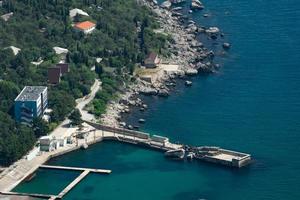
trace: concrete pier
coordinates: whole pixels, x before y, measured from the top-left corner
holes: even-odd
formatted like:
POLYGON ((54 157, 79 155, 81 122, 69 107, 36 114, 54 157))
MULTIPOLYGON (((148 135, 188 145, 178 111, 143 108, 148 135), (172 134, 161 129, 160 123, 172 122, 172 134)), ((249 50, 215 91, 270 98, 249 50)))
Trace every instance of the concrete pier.
POLYGON ((0 194, 10 196, 22 196, 31 197, 45 199, 49 199, 55 197, 55 195, 40 194, 34 193, 27 193, 11 192, 0 192, 0 194))
MULTIPOLYGON (((155 149, 160 150, 164 152, 171 150, 175 150, 179 149, 186 148, 187 145, 181 144, 176 144, 169 142, 168 138, 156 135, 150 136, 149 134, 138 131, 131 130, 119 128, 110 127, 86 121, 86 123, 98 130, 102 132, 102 140, 114 140, 122 142, 127 143, 138 145, 155 149)), ((199 160, 227 166, 240 168, 245 166, 251 163, 251 155, 249 154, 224 149, 217 147, 202 146, 198 147, 193 147, 186 150, 195 154, 195 158, 199 160)))
POLYGON ((89 170, 86 170, 83 172, 73 181, 62 191, 60 192, 56 198, 57 199, 62 199, 63 197, 64 196, 78 184, 81 180, 87 176, 90 172, 89 170))
POLYGON ((91 172, 98 173, 110 174, 111 172, 111 170, 99 169, 86 168, 74 167, 61 166, 45 165, 41 165, 40 168, 55 169, 61 170, 65 170, 82 171, 87 171, 91 172))

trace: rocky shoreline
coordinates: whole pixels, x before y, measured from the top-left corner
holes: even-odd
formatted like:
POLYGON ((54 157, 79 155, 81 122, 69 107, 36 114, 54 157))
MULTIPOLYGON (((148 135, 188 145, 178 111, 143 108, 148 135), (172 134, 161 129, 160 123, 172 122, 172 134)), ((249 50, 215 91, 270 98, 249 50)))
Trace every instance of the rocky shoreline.
MULTIPOLYGON (((106 113, 102 115, 100 119, 103 124, 115 127, 122 127, 131 129, 138 128, 121 121, 121 115, 124 113, 129 113, 132 107, 137 107, 142 111, 147 110, 147 105, 142 102, 138 95, 156 95, 164 97, 169 95, 170 86, 172 87, 176 84, 175 79, 178 78, 184 78, 188 76, 192 76, 202 72, 209 73, 214 72, 219 66, 213 63, 214 56, 214 52, 205 48, 203 44, 196 39, 198 34, 206 34, 213 39, 217 39, 218 36, 222 37, 222 35, 217 27, 212 27, 208 28, 198 27, 195 22, 191 20, 187 17, 173 9, 158 6, 156 0, 139 0, 139 3, 146 6, 152 10, 156 15, 157 20, 161 27, 162 32, 171 35, 173 42, 168 44, 168 48, 171 53, 169 58, 164 59, 164 63, 170 63, 179 65, 179 69, 175 72, 169 73, 164 73, 163 77, 158 81, 154 83, 149 83, 138 78, 135 82, 128 87, 118 100, 110 102, 107 107, 106 113)), ((224 49, 229 48, 229 44, 227 43, 223 45, 224 49)), ((185 85, 190 86, 192 83, 188 80, 185 85)))

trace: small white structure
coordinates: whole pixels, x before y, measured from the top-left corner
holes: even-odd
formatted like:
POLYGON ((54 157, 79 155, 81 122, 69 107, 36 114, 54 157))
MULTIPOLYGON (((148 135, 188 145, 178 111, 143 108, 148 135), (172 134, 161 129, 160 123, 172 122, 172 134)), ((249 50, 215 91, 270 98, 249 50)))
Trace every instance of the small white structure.
POLYGON ((64 63, 63 62, 65 61, 66 57, 67 53, 68 55, 69 50, 64 48, 58 47, 53 47, 53 51, 54 50, 56 54, 60 56, 60 62, 64 63))
POLYGON ((68 49, 63 48, 59 47, 53 47, 53 49, 57 55, 66 54, 69 52, 68 49))
POLYGON ((97 63, 100 63, 103 59, 104 58, 97 57, 96 60, 97 63))
POLYGON ((11 49, 12 50, 14 55, 16 56, 21 50, 21 49, 14 46, 10 46, 3 49, 11 49))
POLYGON ((42 118, 44 120, 47 122, 49 122, 51 117, 50 116, 51 112, 54 110, 47 108, 44 112, 44 114, 42 118))
POLYGON ((61 147, 65 147, 67 143, 67 138, 57 138, 56 141, 58 145, 56 146, 61 147))
POLYGON ((69 14, 70 18, 74 18, 76 15, 89 16, 88 13, 87 13, 80 9, 76 8, 71 10, 70 9, 69 14))
POLYGON ((151 144, 157 144, 157 143, 161 145, 162 146, 166 146, 167 143, 169 143, 169 139, 166 137, 155 135, 154 134, 151 138, 151 144))
POLYGON ((13 12, 12 12, 5 14, 0 17, 5 21, 7 21, 13 16, 13 12))
POLYGON ((74 28, 75 30, 83 32, 84 34, 88 34, 92 33, 95 29, 96 28, 96 24, 92 22, 88 21, 83 21, 85 22, 80 22, 74 25, 74 28))
POLYGON ((40 143, 40 151, 45 151, 49 152, 55 150, 56 148, 56 142, 54 138, 55 137, 49 136, 44 136, 39 139, 40 143))

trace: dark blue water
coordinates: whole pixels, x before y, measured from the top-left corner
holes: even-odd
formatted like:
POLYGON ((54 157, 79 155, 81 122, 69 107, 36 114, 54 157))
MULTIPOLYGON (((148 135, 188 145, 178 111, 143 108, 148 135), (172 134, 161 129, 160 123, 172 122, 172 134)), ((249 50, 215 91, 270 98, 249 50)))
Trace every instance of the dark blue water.
POLYGON ((300 2, 295 0, 279 0, 275 2, 259 0, 248 1, 244 0, 235 1, 231 0, 203 0, 206 9, 192 15, 203 26, 218 26, 225 34, 225 41, 229 41, 233 46, 224 57, 217 57, 216 61, 223 66, 217 74, 193 78, 193 86, 184 90, 180 89, 167 99, 161 99, 153 98, 148 112, 145 114, 147 121, 142 129, 150 132, 168 136, 173 140, 196 145, 216 145, 235 150, 251 153, 255 161, 250 167, 238 170, 233 170, 197 162, 191 163, 179 163, 166 160, 160 153, 125 145, 110 143, 99 144, 86 151, 75 152, 50 162, 57 164, 82 166, 113 169, 113 173, 106 177, 95 175, 87 176, 65 199, 146 199, 171 200, 199 199, 204 198, 209 200, 220 199, 244 199, 248 200, 257 199, 283 199, 296 200, 300 199, 300 57, 300 2), (208 18, 202 17, 202 13, 208 13, 212 16, 208 18))

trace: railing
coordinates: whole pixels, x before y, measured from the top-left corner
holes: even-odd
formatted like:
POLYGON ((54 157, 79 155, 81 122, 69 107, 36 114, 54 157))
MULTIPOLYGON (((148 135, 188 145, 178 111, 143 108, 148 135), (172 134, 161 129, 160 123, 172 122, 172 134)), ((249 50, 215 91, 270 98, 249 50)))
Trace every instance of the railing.
POLYGON ((138 131, 130 130, 121 128, 111 127, 95 123, 87 121, 84 121, 88 124, 94 127, 103 131, 114 132, 112 133, 122 134, 130 136, 138 137, 144 139, 149 139, 150 137, 150 135, 149 134, 138 131))

